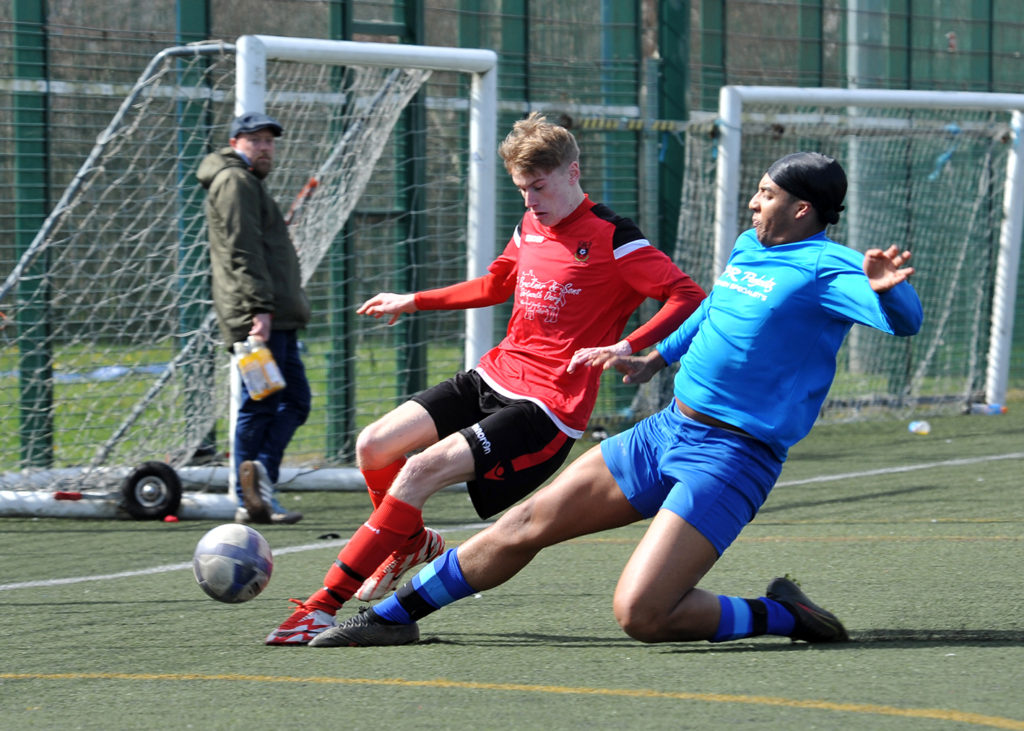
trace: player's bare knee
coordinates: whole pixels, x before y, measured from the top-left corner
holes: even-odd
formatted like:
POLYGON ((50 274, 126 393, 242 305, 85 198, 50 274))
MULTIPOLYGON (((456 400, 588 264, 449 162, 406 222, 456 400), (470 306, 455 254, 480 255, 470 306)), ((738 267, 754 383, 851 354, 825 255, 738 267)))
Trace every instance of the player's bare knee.
POLYGON ((376 442, 374 432, 375 424, 370 424, 359 432, 356 441, 356 457, 360 465, 364 465, 367 461, 372 459, 376 450, 375 448, 376 442))
POLYGON ((436 456, 428 452, 414 455, 409 457, 399 476, 388 492, 400 500, 421 506, 430 496, 446 486, 444 475, 445 466, 436 456))
POLYGON ((419 482, 425 480, 429 480, 436 471, 438 466, 436 457, 429 453, 420 453, 409 457, 404 468, 405 474, 405 479, 412 482, 419 482))
POLYGON ((633 639, 645 643, 655 643, 660 641, 657 628, 647 624, 634 621, 632 618, 628 619, 623 618, 619 620, 620 626, 627 635, 633 639))
POLYGON ((659 619, 657 615, 639 603, 625 600, 616 597, 613 603, 613 611, 617 622, 624 632, 632 638, 641 642, 650 643, 661 641, 661 630, 664 618, 659 619))
POLYGON ((356 438, 356 459, 360 468, 372 470, 384 467, 397 458, 390 453, 382 436, 382 428, 379 422, 374 422, 363 429, 356 438))

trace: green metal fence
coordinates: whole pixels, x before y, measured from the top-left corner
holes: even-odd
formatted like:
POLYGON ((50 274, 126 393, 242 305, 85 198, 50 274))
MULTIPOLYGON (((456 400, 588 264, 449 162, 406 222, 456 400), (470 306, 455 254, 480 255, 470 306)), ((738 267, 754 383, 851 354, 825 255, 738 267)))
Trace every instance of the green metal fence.
MULTIPOLYGON (((567 3, 532 3, 527 0, 231 0, 157 0, 141 5, 123 0, 15 0, 0 7, 0 151, 6 163, 0 170, 0 275, 5 276, 32 238, 132 82, 152 56, 165 47, 208 39, 232 41, 241 34, 265 34, 491 48, 499 53, 499 135, 527 111, 541 108, 573 129, 583 149, 583 185, 592 197, 637 220, 653 241, 671 253, 675 242, 685 168, 682 127, 689 118, 714 114, 723 83, 1024 92, 1024 19, 1019 0, 948 0, 942 3, 914 3, 909 0, 581 0, 567 3)), ((50 410, 24 407, 46 402, 48 394, 17 385, 17 378, 3 380, 2 409, 23 407, 29 434, 52 435, 50 410)), ((46 354, 15 338, 0 318, 1 371, 37 370, 46 354)), ((500 171, 496 250, 521 215, 521 200, 500 171)), ((594 420, 616 420, 629 406, 632 395, 609 380, 594 420)), ((47 447, 45 437, 20 444, 20 461, 30 464, 47 447)), ((396 400, 423 382, 422 364, 395 389, 396 400)), ((1024 343, 1024 285, 1017 294, 1016 341, 1024 343)), ((451 280, 462 273, 439 263, 423 277, 451 280)), ((1024 388, 1024 363, 1017 361, 1011 370, 1010 388, 1024 388)), ((441 284, 421 279, 394 282, 396 288, 441 284)), ((414 198, 396 204, 414 213, 414 198)), ((410 183, 424 185, 413 168, 410 183)), ((420 336, 405 332, 398 344, 420 336)), ((397 234, 416 238, 414 227, 397 234)))

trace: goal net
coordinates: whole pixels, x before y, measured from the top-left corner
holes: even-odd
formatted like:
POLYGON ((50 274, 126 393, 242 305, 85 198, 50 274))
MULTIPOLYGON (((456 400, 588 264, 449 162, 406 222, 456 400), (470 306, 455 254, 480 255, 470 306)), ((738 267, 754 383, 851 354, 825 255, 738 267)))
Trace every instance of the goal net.
POLYGON ((821 419, 854 419, 926 413, 962 412, 976 405, 1003 403, 1006 393, 1006 372, 1020 250, 1021 180, 1016 155, 1024 95, 1002 95, 749 87, 725 87, 718 118, 690 123, 686 135, 686 171, 675 253, 676 261, 709 288, 723 267, 737 233, 751 226, 747 204, 765 170, 779 157, 800 150, 816 150, 837 158, 847 171, 849 190, 840 222, 829 228, 830 237, 855 249, 885 248, 894 243, 913 252, 914 285, 922 300, 926 320, 918 336, 902 340, 856 325, 839 353, 837 377, 822 410, 821 419))
POLYGON ((287 215, 316 317, 302 337, 306 364, 315 395, 314 415, 289 448, 291 464, 314 466, 348 459, 358 424, 388 410, 428 368, 450 374, 469 357, 464 327, 447 320, 434 328, 388 328, 374 320, 356 323, 351 313, 360 301, 379 291, 461 279, 478 264, 466 248, 493 249, 493 232, 472 222, 493 183, 493 130, 493 119, 481 108, 493 102, 492 90, 479 87, 491 52, 263 37, 242 37, 238 44, 208 43, 168 49, 154 58, 91 149, 78 150, 82 164, 36 238, 0 287, 5 347, 0 375, 1 487, 105 487, 128 468, 155 459, 177 467, 223 458, 227 450, 228 355, 212 314, 203 190, 194 175, 204 155, 227 144, 229 123, 241 111, 265 111, 284 126, 267 186, 287 215), (47 479, 20 481, 44 469, 47 479), (437 104, 427 103, 427 79, 437 104))

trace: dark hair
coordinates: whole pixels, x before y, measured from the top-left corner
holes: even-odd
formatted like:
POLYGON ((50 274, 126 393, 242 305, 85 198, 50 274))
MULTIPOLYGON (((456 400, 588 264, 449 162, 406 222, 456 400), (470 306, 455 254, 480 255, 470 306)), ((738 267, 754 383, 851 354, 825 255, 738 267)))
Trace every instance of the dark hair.
POLYGON ((839 220, 839 213, 845 209, 842 204, 847 191, 847 180, 844 170, 835 159, 817 152, 798 152, 783 157, 772 164, 767 171, 767 175, 779 186, 798 199, 808 201, 825 224, 836 224, 839 220))

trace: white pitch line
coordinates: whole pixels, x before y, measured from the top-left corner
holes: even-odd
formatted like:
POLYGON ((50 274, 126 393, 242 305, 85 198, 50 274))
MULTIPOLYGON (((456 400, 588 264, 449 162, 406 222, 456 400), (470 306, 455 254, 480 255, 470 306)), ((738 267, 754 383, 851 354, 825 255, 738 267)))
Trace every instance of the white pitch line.
MULTIPOLYGON (((802 479, 777 482, 776 487, 783 487, 901 473, 952 466, 962 466, 1009 459, 1024 459, 1024 451, 1008 454, 971 458, 966 458, 849 473, 826 475, 802 479)), ((0 584, 0 592, 27 588, 47 587, 163 573, 192 568, 191 561, 136 570, 100 575, 0 584)), ((281 548, 273 551, 276 556, 330 547, 340 547, 346 544, 348 540, 336 540, 281 548)), ((486 527, 490 523, 475 523, 439 530, 442 533, 460 530, 476 530, 486 527)))
POLYGON ((1024 452, 1006 454, 972 458, 966 458, 888 468, 841 474, 814 477, 797 480, 777 482, 775 487, 780 487, 825 482, 907 472, 951 466, 963 466, 987 462, 1011 459, 1024 459, 1024 452))
MULTIPOLYGON (((29 588, 50 587, 96 581, 101 581, 164 573, 188 569, 192 569, 192 561, 170 564, 141 569, 107 574, 21 582, 0 585, 0 591, 6 591, 29 588)), ((349 539, 318 542, 284 547, 272 550, 275 558, 282 555, 326 548, 343 547, 349 539)), ((487 527, 491 523, 474 523, 436 530, 440 533, 467 530, 477 530, 487 527)))

